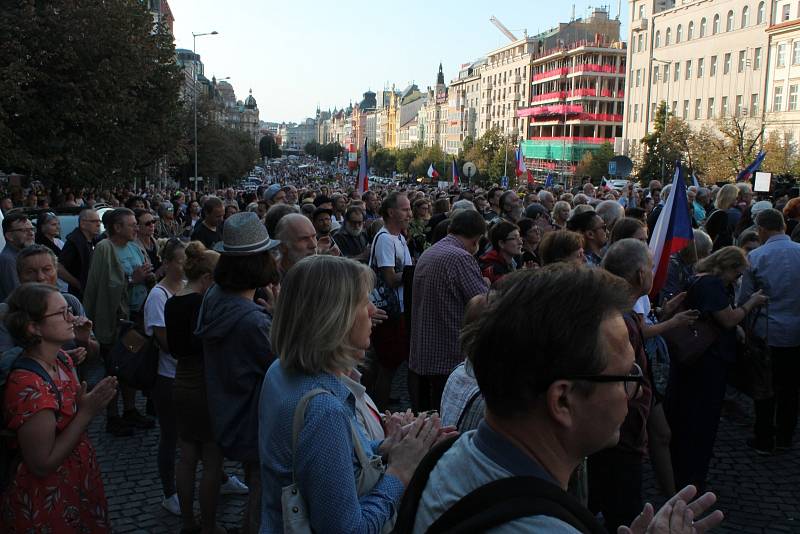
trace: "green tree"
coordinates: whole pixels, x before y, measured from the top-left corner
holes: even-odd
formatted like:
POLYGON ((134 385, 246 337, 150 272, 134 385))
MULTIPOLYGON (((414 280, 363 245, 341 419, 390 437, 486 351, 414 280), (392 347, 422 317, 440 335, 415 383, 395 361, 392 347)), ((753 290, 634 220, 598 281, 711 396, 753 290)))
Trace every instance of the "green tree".
POLYGON ((270 133, 266 133, 259 141, 259 152, 262 158, 281 158, 282 152, 276 141, 274 136, 270 133))
POLYGON ((174 152, 181 141, 181 111, 179 92, 183 77, 175 61, 173 38, 163 26, 154 28, 152 16, 139 0, 111 0, 103 2, 43 2, 25 0, 5 5, 0 20, 0 167, 63 184, 110 184, 123 183, 143 174, 166 155, 174 152))
POLYGON ((369 149, 369 164, 375 174, 379 176, 391 176, 392 172, 396 170, 397 159, 393 150, 385 148, 379 145, 376 145, 369 149))
POLYGON ((684 123, 671 112, 667 114, 666 102, 662 101, 657 108, 653 130, 641 139, 645 149, 641 165, 639 169, 639 177, 646 186, 653 179, 665 179, 673 174, 675 161, 683 158, 687 140, 676 135, 677 132, 685 133, 687 130, 683 127, 684 123))
POLYGON ((599 183, 602 179, 603 176, 608 176, 608 165, 610 161, 615 155, 613 145, 607 142, 602 144, 598 150, 591 154, 591 162, 585 174, 591 177, 594 183, 599 183))

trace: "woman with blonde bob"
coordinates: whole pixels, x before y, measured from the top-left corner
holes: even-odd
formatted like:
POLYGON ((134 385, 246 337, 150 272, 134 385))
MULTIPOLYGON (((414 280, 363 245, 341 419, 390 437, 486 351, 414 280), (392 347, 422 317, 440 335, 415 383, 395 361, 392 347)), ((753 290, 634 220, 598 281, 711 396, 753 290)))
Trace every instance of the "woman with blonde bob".
POLYGON ((736 327, 754 309, 766 303, 767 297, 760 291, 756 292, 741 306, 733 307, 735 283, 748 267, 748 261, 742 249, 728 245, 697 263, 695 269, 697 275, 690 285, 684 302, 687 308, 699 311, 700 319, 714 326, 717 332, 713 342, 696 361, 681 363, 679 355, 671 354, 671 375, 664 408, 672 431, 671 449, 676 486, 681 487, 691 483, 703 492, 716 436, 729 370, 736 358, 736 327))
POLYGON ((705 230, 713 240, 713 250, 716 251, 723 247, 728 246, 733 244, 733 233, 741 217, 742 213, 736 205, 736 202, 739 194, 739 190, 735 184, 726 184, 718 191, 715 202, 715 210, 709 216, 705 224, 705 230))
POLYGON ((259 453, 263 486, 261 532, 379 532, 391 528, 393 514, 418 463, 436 440, 440 429, 438 417, 418 417, 411 425, 387 424, 387 438, 381 442, 367 440, 356 420, 354 396, 340 379, 363 361, 365 350, 369 347, 372 322, 376 309, 368 298, 375 282, 369 267, 345 258, 319 255, 303 259, 289 270, 282 282, 271 330, 271 343, 279 358, 270 367, 264 379, 259 404, 259 453))

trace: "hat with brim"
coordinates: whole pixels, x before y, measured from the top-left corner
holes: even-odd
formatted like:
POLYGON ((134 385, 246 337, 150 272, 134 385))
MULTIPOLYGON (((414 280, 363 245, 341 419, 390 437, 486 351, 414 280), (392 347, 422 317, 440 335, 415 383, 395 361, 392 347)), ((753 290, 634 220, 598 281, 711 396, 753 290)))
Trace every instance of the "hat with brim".
POLYGON ((230 216, 225 222, 223 228, 223 240, 215 245, 214 250, 224 255, 243 256, 261 253, 273 249, 279 245, 280 241, 271 239, 265 226, 254 212, 241 212, 230 216))

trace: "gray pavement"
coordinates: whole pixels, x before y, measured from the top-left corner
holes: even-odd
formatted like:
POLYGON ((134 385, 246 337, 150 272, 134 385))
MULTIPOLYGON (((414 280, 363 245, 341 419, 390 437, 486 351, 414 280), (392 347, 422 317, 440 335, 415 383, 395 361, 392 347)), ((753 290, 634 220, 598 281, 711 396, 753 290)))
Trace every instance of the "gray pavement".
MULTIPOLYGON (((724 526, 714 531, 721 533, 765 533, 800 532, 800 444, 787 453, 766 457, 759 456, 745 446, 745 439, 749 436, 752 423, 752 412, 748 398, 731 391, 724 410, 710 472, 709 488, 719 495, 719 507, 727 516, 724 526)), ((116 438, 104 432, 105 417, 98 417, 90 426, 90 435, 97 452, 107 495, 114 532, 179 533, 181 521, 160 507, 162 496, 156 463, 159 428, 146 431, 138 431, 130 438, 116 438)), ((220 523, 226 527, 239 526, 244 504, 244 496, 223 496, 221 500, 218 513, 220 523)), ((408 407, 403 367, 395 381, 393 395, 397 402, 393 409, 408 407)), ((656 488, 651 470, 645 466, 645 497, 658 505, 663 501, 656 488)), ((242 476, 240 466, 230 462, 226 464, 226 472, 242 476)))

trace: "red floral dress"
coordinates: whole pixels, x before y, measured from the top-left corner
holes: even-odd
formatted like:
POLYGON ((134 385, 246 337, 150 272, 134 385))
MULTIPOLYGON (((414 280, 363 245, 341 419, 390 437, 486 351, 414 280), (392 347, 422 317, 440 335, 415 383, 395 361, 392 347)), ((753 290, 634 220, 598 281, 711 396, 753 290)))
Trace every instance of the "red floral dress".
MULTIPOLYGON (((43 478, 32 475, 24 461, 19 462, 14 478, 2 496, 0 524, 0 531, 12 533, 99 533, 110 532, 107 504, 100 472, 94 450, 85 431, 72 452, 56 470, 43 478)), ((15 370, 8 376, 3 407, 8 430, 16 431, 36 413, 47 408, 56 412, 57 435, 69 425, 76 413, 79 384, 72 368, 72 360, 67 367, 58 359, 59 377, 55 382, 61 393, 62 403, 59 411, 57 398, 48 384, 36 374, 23 370, 15 370)))

